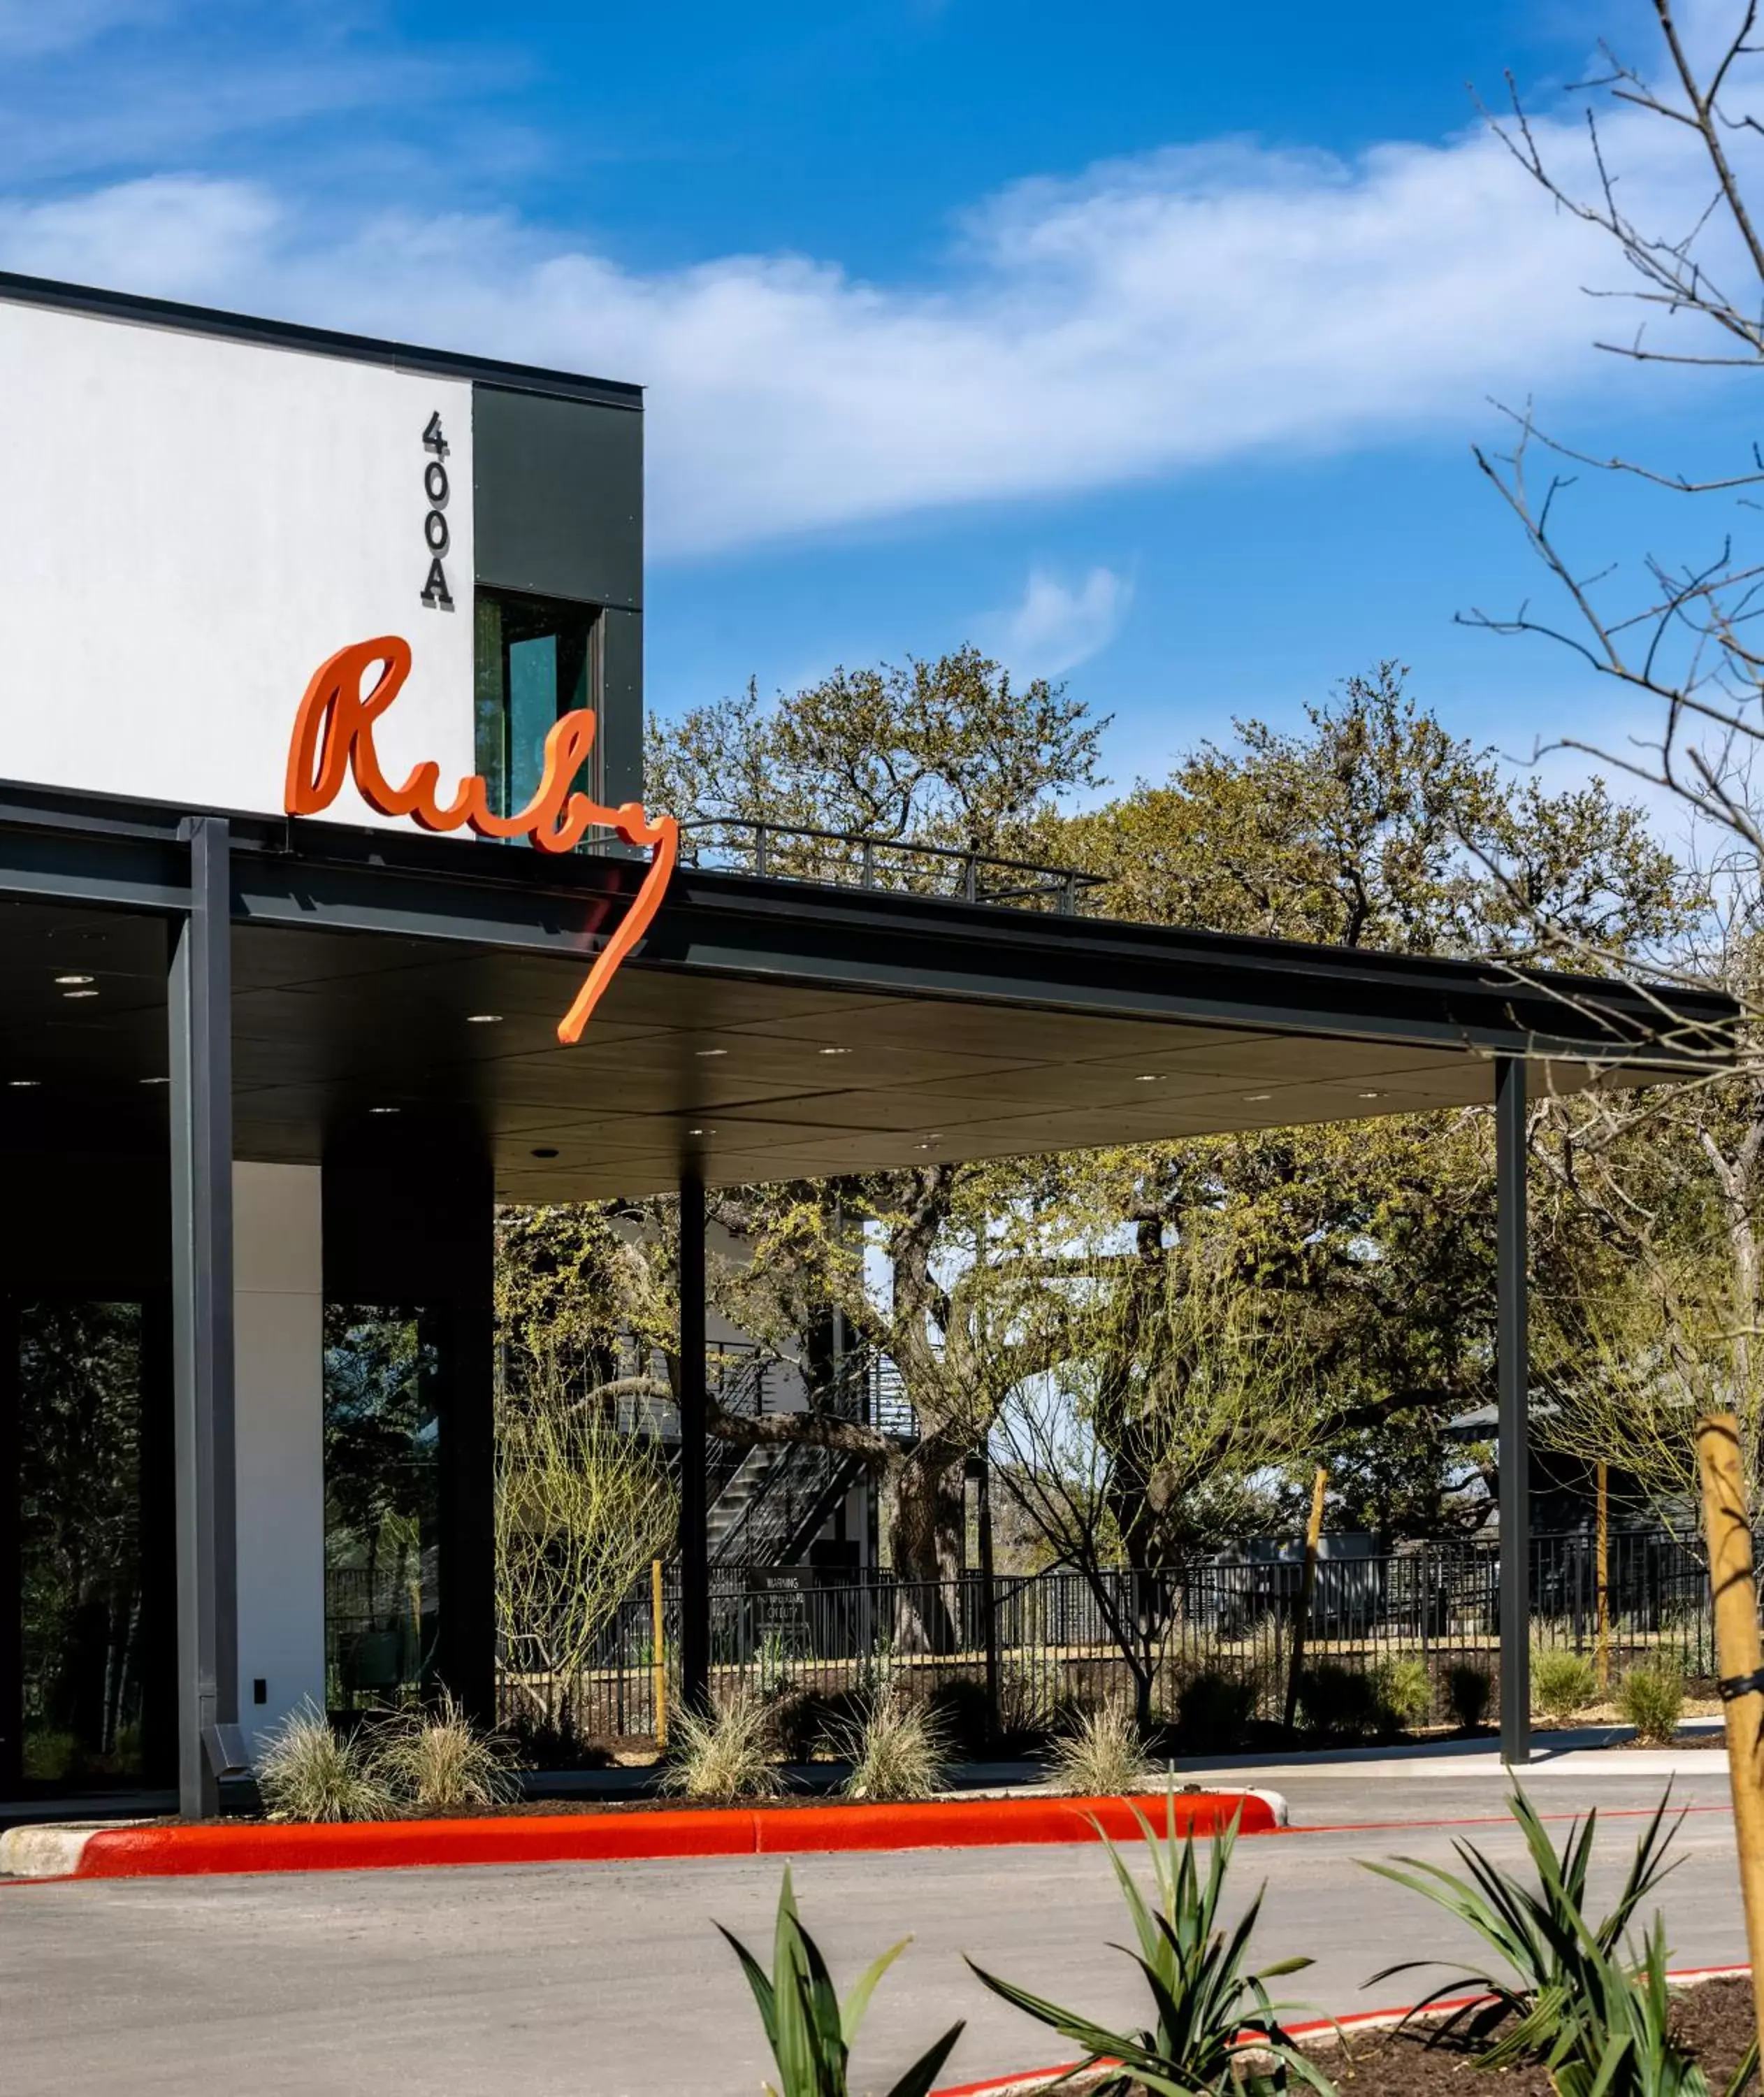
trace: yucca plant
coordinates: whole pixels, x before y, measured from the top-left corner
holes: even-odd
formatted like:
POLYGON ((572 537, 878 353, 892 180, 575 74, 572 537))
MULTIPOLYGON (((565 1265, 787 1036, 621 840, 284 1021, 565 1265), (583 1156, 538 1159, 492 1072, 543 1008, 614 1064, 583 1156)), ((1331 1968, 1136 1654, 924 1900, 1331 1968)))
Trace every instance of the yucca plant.
MULTIPOLYGON (((1705 2073, 1674 2037, 1664 1920, 1657 1915, 1646 1937, 1639 1968, 1599 1948, 1595 1933, 1586 1933, 1580 1991, 1567 2003, 1556 2039, 1544 2059, 1559 2097, 1710 2097, 1705 2073)), ((1755 2038, 1725 2090, 1724 2097, 1736 2097, 1757 2072, 1757 2047, 1755 2038)))
MULTIPOLYGON (((742 1943, 720 1924, 716 1925, 738 1955, 755 2000, 781 2082, 764 2086, 769 2097, 849 2097, 848 2054, 873 1993, 884 1972, 912 1940, 904 1938, 871 1963, 841 2006, 824 1958, 798 1917, 790 1870, 786 1867, 777 1909, 770 1977, 742 1943)), ((926 2097, 965 2026, 958 2021, 891 2086, 886 2097, 926 2097)))
POLYGON ((1197 1864, 1192 1832, 1178 1840, 1173 1787, 1167 1797, 1167 1832, 1162 1838, 1135 1807, 1156 1880, 1157 1905, 1147 1901, 1116 1846, 1097 1827, 1132 1921, 1140 1950, 1128 1952, 1147 1980, 1157 2014, 1154 2025, 1140 2030, 1115 2032, 967 1963, 987 1988, 1086 2051, 1086 2059, 1074 2076, 1105 2064, 1118 2069, 1100 2086, 1095 2097, 1125 2097, 1142 2089, 1163 2097, 1184 2097, 1232 2088, 1253 2097, 1285 2089, 1289 2075, 1327 2097, 1333 2087, 1318 2066, 1297 2049, 1279 2020, 1294 2006, 1272 2002, 1264 1983, 1309 1966, 1309 1958, 1293 1957, 1251 1973, 1243 1965, 1266 1888, 1228 1933, 1219 1922, 1222 1896, 1237 1834, 1237 1819, 1215 1839, 1205 1876, 1197 1864))
MULTIPOLYGON (((1572 2005, 1596 1994, 1603 1982, 1601 1961, 1626 1972, 1619 1961, 1625 1936, 1642 1901, 1674 1865, 1666 1858, 1683 1814, 1667 1824, 1670 1785, 1641 1835, 1615 1906, 1595 1925, 1585 1920, 1585 1894, 1597 1820, 1595 1810, 1571 1825, 1560 1853, 1524 1792, 1516 1787, 1508 1806, 1521 1831, 1538 1879, 1534 1888, 1462 1841, 1453 1843, 1465 1873, 1408 1858, 1365 1866, 1379 1876, 1424 1896, 1467 1925, 1504 1963, 1505 1972, 1457 1968, 1409 2014, 1422 2016, 1443 1998, 1473 1987, 1485 1999, 1455 2012, 1434 2029, 1436 2038, 1464 2025, 1479 2037, 1506 2025, 1480 2061, 1495 2069, 1550 2054, 1572 2005)), ((1381 1969, 1367 1985, 1443 1962, 1412 1959, 1381 1969)))

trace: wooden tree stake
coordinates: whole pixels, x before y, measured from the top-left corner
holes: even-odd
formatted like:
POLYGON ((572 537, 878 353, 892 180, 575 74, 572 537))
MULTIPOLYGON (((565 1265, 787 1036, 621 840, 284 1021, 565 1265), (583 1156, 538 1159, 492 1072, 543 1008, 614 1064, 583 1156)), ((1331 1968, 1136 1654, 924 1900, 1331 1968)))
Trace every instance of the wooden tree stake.
POLYGON ((1724 1688, 1752 1685, 1723 1699, 1736 1845, 1761 2047, 1764 2044, 1764 1995, 1760 1994, 1760 1977, 1764 1975, 1764 1681, 1753 1553, 1738 1418, 1731 1412, 1701 1417, 1696 1429, 1714 1609, 1718 1672, 1724 1688))
POLYGON ((652 1594, 654 1727, 658 1748, 665 1752, 668 1742, 667 1678, 663 1562, 659 1557, 652 1561, 652 1594))
POLYGON ((1601 1701, 1609 1699, 1610 1688, 1609 1604, 1609 1468, 1602 1460, 1596 1466, 1595 1649, 1596 1684, 1601 1701))
POLYGON ((1320 1466, 1315 1473, 1311 1508, 1307 1529, 1305 1555, 1285 1708, 1285 1723, 1289 1729, 1294 1724, 1300 1681, 1312 1610, 1319 1550, 1323 1524, 1328 1475, 1326 1467, 1320 1466))

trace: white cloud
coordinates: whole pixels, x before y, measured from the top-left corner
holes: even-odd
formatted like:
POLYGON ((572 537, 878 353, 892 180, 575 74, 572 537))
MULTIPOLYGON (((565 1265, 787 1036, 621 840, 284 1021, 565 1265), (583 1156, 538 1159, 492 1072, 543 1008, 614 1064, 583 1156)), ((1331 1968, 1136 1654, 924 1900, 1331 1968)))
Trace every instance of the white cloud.
POLYGON ((1103 566, 1096 566, 1074 587, 1043 567, 1031 570, 1022 602, 1006 615, 979 622, 978 628, 990 650, 1021 676, 1057 676, 1101 652, 1119 631, 1131 600, 1132 582, 1103 566))
MULTIPOLYGON (((651 543, 659 554, 695 554, 961 502, 1057 495, 1166 475, 1255 453, 1337 449, 1425 432, 1488 430, 1487 395, 1585 387, 1621 374, 1587 345, 1613 315, 1584 299, 1583 283, 1619 282, 1617 260, 1585 229, 1552 209, 1497 142, 1479 131, 1439 145, 1385 144, 1355 159, 1271 151, 1247 141, 1170 151, 1095 168, 1078 180, 1025 182, 975 211, 935 284, 863 282, 831 264, 788 255, 734 256, 645 274, 512 217, 363 216, 351 223, 252 184, 189 178, 120 185, 55 204, 0 205, 0 262, 642 382, 649 387, 651 543)), ((1667 128, 1620 115, 1609 142, 1628 172, 1630 208, 1657 196, 1670 221, 1701 195, 1667 128)), ((1569 119, 1540 129, 1565 160, 1582 155, 1581 134, 1569 119)))

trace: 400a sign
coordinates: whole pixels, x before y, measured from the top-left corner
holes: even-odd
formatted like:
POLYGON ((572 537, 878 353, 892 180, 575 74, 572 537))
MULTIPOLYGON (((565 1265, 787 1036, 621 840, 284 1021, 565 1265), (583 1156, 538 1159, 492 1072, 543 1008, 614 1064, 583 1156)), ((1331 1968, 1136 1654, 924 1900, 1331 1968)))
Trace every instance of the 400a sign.
POLYGON ((423 449, 434 455, 423 468, 423 487, 428 506, 422 528, 429 557, 427 580, 419 597, 427 606, 451 611, 455 604, 449 587, 444 563, 450 549, 450 530, 445 513, 450 494, 450 481, 445 462, 449 449, 445 440, 439 409, 432 413, 422 436, 423 449))

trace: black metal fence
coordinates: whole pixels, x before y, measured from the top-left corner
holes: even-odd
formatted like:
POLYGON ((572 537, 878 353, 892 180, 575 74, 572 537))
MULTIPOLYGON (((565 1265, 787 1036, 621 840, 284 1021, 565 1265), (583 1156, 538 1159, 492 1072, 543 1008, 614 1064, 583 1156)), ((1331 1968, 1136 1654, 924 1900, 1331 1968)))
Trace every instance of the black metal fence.
MULTIPOLYGON (((1260 1718, 1279 1714, 1302 1591, 1299 1554, 1285 1552, 1194 1563, 1161 1574, 1142 1591, 1127 1571, 1105 1575, 1101 1587, 1069 1570, 993 1580, 990 1607, 978 1573, 945 1585, 917 1587, 884 1576, 834 1584, 810 1569, 716 1569, 711 1584, 713 1687, 720 1699, 744 1686, 769 1699, 800 1694, 825 1702, 867 1695, 888 1682, 917 1695, 996 1696, 995 1730, 1020 1734, 1057 1724, 1066 1710, 1131 1694, 1132 1675, 1111 1627, 1150 1622, 1154 1705, 1171 1712, 1185 1683, 1204 1673, 1241 1683, 1260 1718)), ((1432 1683, 1437 1715, 1444 1716, 1448 1673, 1462 1666, 1486 1669, 1495 1703, 1501 1562, 1498 1549, 1476 1541, 1415 1545, 1385 1556, 1338 1554, 1326 1539, 1308 1618, 1307 1660, 1369 1672, 1397 1661, 1420 1661, 1432 1683)), ((653 1600, 646 1586, 615 1614, 583 1666, 565 1681, 524 1665, 519 1636, 504 1641, 499 1697, 504 1723, 561 1724, 581 1740, 652 1736, 661 1675, 671 1683, 679 1619, 677 1574, 666 1568, 659 1670, 653 1600)), ((1666 1533, 1615 1534, 1606 1556, 1604 1635, 1614 1676, 1640 1654, 1670 1652, 1693 1677, 1714 1671, 1707 1574, 1696 1552, 1666 1533)), ((1600 1639, 1600 1581, 1594 1539, 1578 1534, 1533 1539, 1529 1579, 1533 1644, 1593 1654, 1600 1639)))

